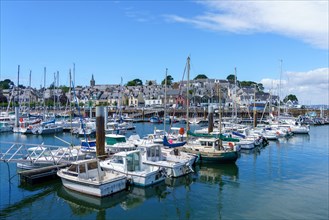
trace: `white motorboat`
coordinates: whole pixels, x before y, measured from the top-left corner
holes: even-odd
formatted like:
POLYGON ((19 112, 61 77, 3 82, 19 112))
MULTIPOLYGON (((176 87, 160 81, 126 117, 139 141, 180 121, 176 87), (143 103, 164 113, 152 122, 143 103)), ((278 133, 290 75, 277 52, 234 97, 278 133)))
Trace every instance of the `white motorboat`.
POLYGON ((102 197, 110 195, 126 189, 127 187, 127 177, 123 174, 113 171, 105 170, 107 171, 102 170, 99 164, 98 159, 91 159, 89 160, 85 160, 79 161, 72 163, 70 167, 58 170, 57 174, 61 179, 64 186, 69 189, 93 196, 102 197))
POLYGON ((101 167, 106 170, 113 170, 120 173, 124 174, 131 180, 133 184, 144 187, 155 184, 159 182, 164 181, 165 177, 165 171, 162 167, 157 167, 157 169, 154 169, 150 166, 143 164, 142 161, 141 150, 133 150, 135 151, 119 152, 114 154, 111 158, 104 161, 100 162, 101 167))
POLYGON ((147 143, 145 142, 138 145, 137 149, 141 150, 142 160, 143 164, 149 165, 155 168, 156 167, 162 167, 166 169, 166 173, 168 177, 177 177, 189 174, 189 173, 193 172, 193 170, 189 163, 184 160, 180 161, 175 161, 165 160, 165 159, 162 154, 162 144, 151 143, 147 143))

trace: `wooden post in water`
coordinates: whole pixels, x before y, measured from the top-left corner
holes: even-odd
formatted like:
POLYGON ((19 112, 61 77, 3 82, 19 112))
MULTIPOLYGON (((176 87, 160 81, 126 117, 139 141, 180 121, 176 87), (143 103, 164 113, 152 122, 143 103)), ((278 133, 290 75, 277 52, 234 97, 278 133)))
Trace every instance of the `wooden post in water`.
POLYGON ((213 131, 213 106, 209 106, 208 109, 208 133, 214 132, 213 131))
POLYGON ((105 149, 105 139, 104 114, 104 107, 102 106, 96 106, 96 156, 98 157, 102 157, 106 156, 105 149))

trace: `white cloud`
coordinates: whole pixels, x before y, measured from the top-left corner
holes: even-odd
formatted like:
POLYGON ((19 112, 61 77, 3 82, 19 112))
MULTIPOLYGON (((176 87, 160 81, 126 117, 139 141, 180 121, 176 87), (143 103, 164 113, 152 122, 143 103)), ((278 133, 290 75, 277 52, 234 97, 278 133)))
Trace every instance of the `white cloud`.
POLYGON ((226 31, 238 33, 253 33, 257 32, 262 33, 269 32, 299 39, 316 47, 324 49, 328 49, 329 34, 328 33, 329 20, 328 15, 329 5, 328 1, 322 1, 319 0, 315 1, 198 1, 209 10, 202 15, 195 16, 194 18, 186 18, 175 15, 168 15, 167 18, 172 21, 192 24, 199 28, 217 31, 226 31))
MULTIPOLYGON (((298 99, 300 104, 308 105, 309 104, 324 104, 329 105, 329 68, 320 68, 306 72, 287 72, 282 74, 281 87, 281 95, 282 99, 287 95, 292 94, 296 95, 298 99)), ((265 87, 265 91, 272 90, 273 94, 279 95, 279 87, 280 79, 270 79, 262 79, 261 82, 265 87)))

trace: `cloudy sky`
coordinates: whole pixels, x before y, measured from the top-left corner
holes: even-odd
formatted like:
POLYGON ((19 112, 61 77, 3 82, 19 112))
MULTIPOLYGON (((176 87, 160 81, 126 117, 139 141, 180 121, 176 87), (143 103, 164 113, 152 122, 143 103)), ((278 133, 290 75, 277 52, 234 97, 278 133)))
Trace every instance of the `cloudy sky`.
POLYGON ((97 84, 119 84, 122 76, 124 82, 137 78, 143 80, 155 80, 159 83, 164 79, 166 67, 176 82, 182 79, 187 56, 191 56, 191 78, 203 73, 210 78, 224 79, 237 68, 237 80, 246 80, 264 83, 266 90, 279 95, 279 83, 281 78, 281 95, 295 94, 302 104, 329 104, 328 51, 328 1, 314 1, 163 1, 159 2, 141 1, 46 1, 1 1, 1 70, 0 81, 8 78, 17 83, 17 68, 20 64, 20 84, 29 85, 29 72, 32 71, 32 86, 38 87, 44 83, 44 67, 47 67, 46 84, 50 85, 53 81, 55 72, 60 71, 60 85, 68 85, 69 72, 75 62, 76 69, 75 80, 77 85, 89 85, 92 73, 97 84))

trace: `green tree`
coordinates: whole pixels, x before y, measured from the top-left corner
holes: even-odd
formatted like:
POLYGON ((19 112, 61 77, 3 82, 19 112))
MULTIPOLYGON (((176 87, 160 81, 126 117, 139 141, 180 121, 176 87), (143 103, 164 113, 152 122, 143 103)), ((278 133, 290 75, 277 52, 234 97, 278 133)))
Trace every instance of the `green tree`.
POLYGON ((141 80, 139 79, 135 79, 130 81, 127 83, 127 86, 142 86, 143 84, 141 80))
POLYGON ((298 104, 298 99, 295 95, 291 94, 290 94, 284 98, 283 101, 283 102, 287 102, 289 100, 293 102, 297 102, 298 104))
POLYGON ((235 75, 231 74, 229 75, 228 75, 226 79, 230 82, 229 83, 233 84, 235 81, 235 75))
MULTIPOLYGON (((167 85, 172 85, 173 80, 174 80, 172 76, 171 75, 167 75, 167 81, 167 85)), ((161 85, 165 85, 165 81, 166 79, 164 79, 161 83, 161 85)))
POLYGON ((209 78, 205 75, 203 74, 198 74, 194 79, 194 80, 201 79, 207 79, 209 78))
POLYGON ((11 80, 7 79, 6 79, 2 81, 0 81, 0 89, 9 89, 13 87, 14 85, 14 84, 11 80))
POLYGON ((63 93, 67 93, 68 92, 70 88, 66 86, 62 85, 58 88, 61 89, 63 93))

